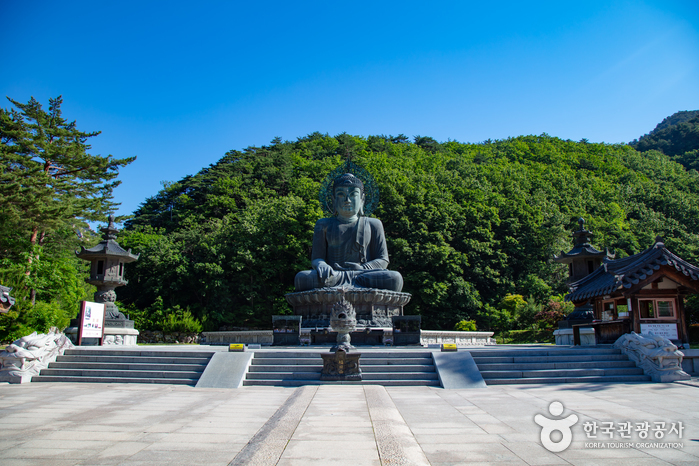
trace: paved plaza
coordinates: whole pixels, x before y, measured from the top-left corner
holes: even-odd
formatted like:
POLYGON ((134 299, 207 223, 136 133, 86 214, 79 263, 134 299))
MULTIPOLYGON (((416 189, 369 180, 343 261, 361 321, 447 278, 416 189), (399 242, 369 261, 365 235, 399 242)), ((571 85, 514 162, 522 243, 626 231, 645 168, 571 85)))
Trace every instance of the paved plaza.
MULTIPOLYGON (((175 385, 33 383, 21 385, 0 384, 0 465, 16 466, 109 465, 334 465, 455 465, 459 464, 560 465, 694 465, 699 464, 699 385, 695 379, 687 383, 514 385, 465 390, 450 390, 428 387, 393 387, 350 385, 325 385, 294 388, 272 387, 245 387, 238 389, 209 389, 175 385), (541 427, 533 421, 537 413, 556 420, 575 414, 579 418, 572 428, 573 444, 558 454, 544 449, 540 439, 541 427), (626 440, 617 427, 628 420, 635 426, 649 422, 649 434, 645 440, 634 427, 626 440), (560 401, 566 409, 557 418, 549 412, 550 403, 560 401), (597 426, 596 439, 587 437, 583 425, 597 426), (681 438, 670 430, 672 424, 683 427, 681 438)), ((560 441, 560 433, 553 432, 552 441, 560 441)))

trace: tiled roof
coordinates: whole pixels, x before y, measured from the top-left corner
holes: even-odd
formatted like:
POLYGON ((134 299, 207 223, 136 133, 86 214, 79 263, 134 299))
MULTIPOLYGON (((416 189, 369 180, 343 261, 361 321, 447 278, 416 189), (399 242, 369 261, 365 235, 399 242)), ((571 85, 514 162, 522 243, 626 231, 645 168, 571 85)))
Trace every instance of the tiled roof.
POLYGON ((590 257, 598 257, 603 256, 612 259, 616 256, 609 253, 607 249, 603 252, 596 249, 590 244, 591 237, 594 236, 592 232, 585 229, 584 226, 585 220, 581 217, 578 221, 580 229, 572 233, 575 243, 573 249, 566 253, 562 251, 560 256, 554 256, 554 261, 561 263, 570 263, 574 258, 579 257, 585 258, 590 257))
POLYGON ((610 255, 608 251, 600 251, 588 244, 584 244, 580 245, 576 245, 572 250, 567 253, 561 251, 561 255, 553 257, 556 262, 563 262, 565 259, 579 256, 584 257, 591 257, 600 256, 609 257, 613 258, 615 256, 610 255))
POLYGON ((124 250, 115 240, 103 240, 95 246, 91 248, 85 248, 81 246, 81 250, 76 252, 77 256, 84 259, 89 260, 90 257, 107 256, 116 256, 123 257, 127 259, 125 262, 131 262, 138 259, 139 255, 132 254, 130 250, 128 251, 124 250))
POLYGON ((630 288, 651 275, 662 266, 669 266, 693 280, 699 281, 699 268, 687 262, 666 249, 662 241, 658 239, 652 247, 638 254, 621 259, 613 260, 605 259, 603 265, 586 277, 570 285, 571 293, 564 298, 568 301, 577 302, 596 297, 610 294, 621 288, 630 288))

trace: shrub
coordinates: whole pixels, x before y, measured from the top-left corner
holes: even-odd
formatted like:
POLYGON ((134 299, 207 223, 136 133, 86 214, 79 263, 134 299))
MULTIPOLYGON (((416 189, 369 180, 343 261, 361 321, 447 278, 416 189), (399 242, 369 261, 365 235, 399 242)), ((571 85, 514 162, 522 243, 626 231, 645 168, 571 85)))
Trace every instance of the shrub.
POLYGON ((461 321, 456 324, 455 323, 454 330, 459 331, 476 331, 476 324, 475 320, 461 320, 461 321))
POLYGON ((69 324, 70 318, 57 302, 48 303, 39 301, 32 307, 27 305, 24 309, 12 310, 5 315, 7 320, 3 322, 0 340, 10 342, 35 332, 40 333, 47 333, 53 326, 60 330, 64 329, 69 324))
POLYGON ((191 314, 188 310, 184 310, 177 313, 169 314, 163 324, 163 331, 167 333, 175 332, 186 333, 200 333, 202 330, 202 324, 195 318, 191 314))
POLYGON ((535 320, 539 323, 545 328, 556 327, 558 322, 565 319, 566 315, 563 311, 559 310, 543 310, 535 315, 535 320))
POLYGON ((503 332, 495 336, 497 344, 514 344, 537 343, 554 343, 555 339, 553 333, 550 329, 546 329, 542 330, 514 330, 503 332))

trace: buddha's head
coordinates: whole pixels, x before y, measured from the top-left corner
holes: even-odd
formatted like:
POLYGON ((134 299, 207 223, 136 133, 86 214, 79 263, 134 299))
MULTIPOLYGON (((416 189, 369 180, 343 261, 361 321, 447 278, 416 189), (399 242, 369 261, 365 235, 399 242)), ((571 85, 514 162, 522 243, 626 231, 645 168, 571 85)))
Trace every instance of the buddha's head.
POLYGON ((333 190, 333 199, 335 215, 346 219, 350 219, 359 215, 363 215, 363 210, 365 199, 363 181, 351 173, 346 173, 334 179, 333 190))

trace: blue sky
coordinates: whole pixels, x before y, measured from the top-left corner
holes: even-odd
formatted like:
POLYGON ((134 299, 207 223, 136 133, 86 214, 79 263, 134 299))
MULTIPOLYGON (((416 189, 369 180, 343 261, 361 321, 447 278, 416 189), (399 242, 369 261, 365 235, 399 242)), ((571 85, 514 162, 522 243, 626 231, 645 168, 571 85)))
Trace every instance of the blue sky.
POLYGON ((122 170, 114 199, 122 204, 119 215, 129 214, 161 188, 160 181, 176 181, 218 160, 229 150, 269 143, 276 135, 290 141, 315 131, 335 135, 344 132, 357 135, 398 134, 430 136, 440 141, 477 142, 543 132, 566 139, 613 143, 630 141, 649 131, 665 117, 677 111, 699 109, 699 1, 478 2, 295 2, 137 1, 105 2, 0 0, 0 38, 4 47, 0 94, 25 103, 32 95, 47 106, 49 97, 64 96, 63 114, 84 131, 103 131, 92 140, 93 153, 119 157, 138 156, 137 161, 122 170))

